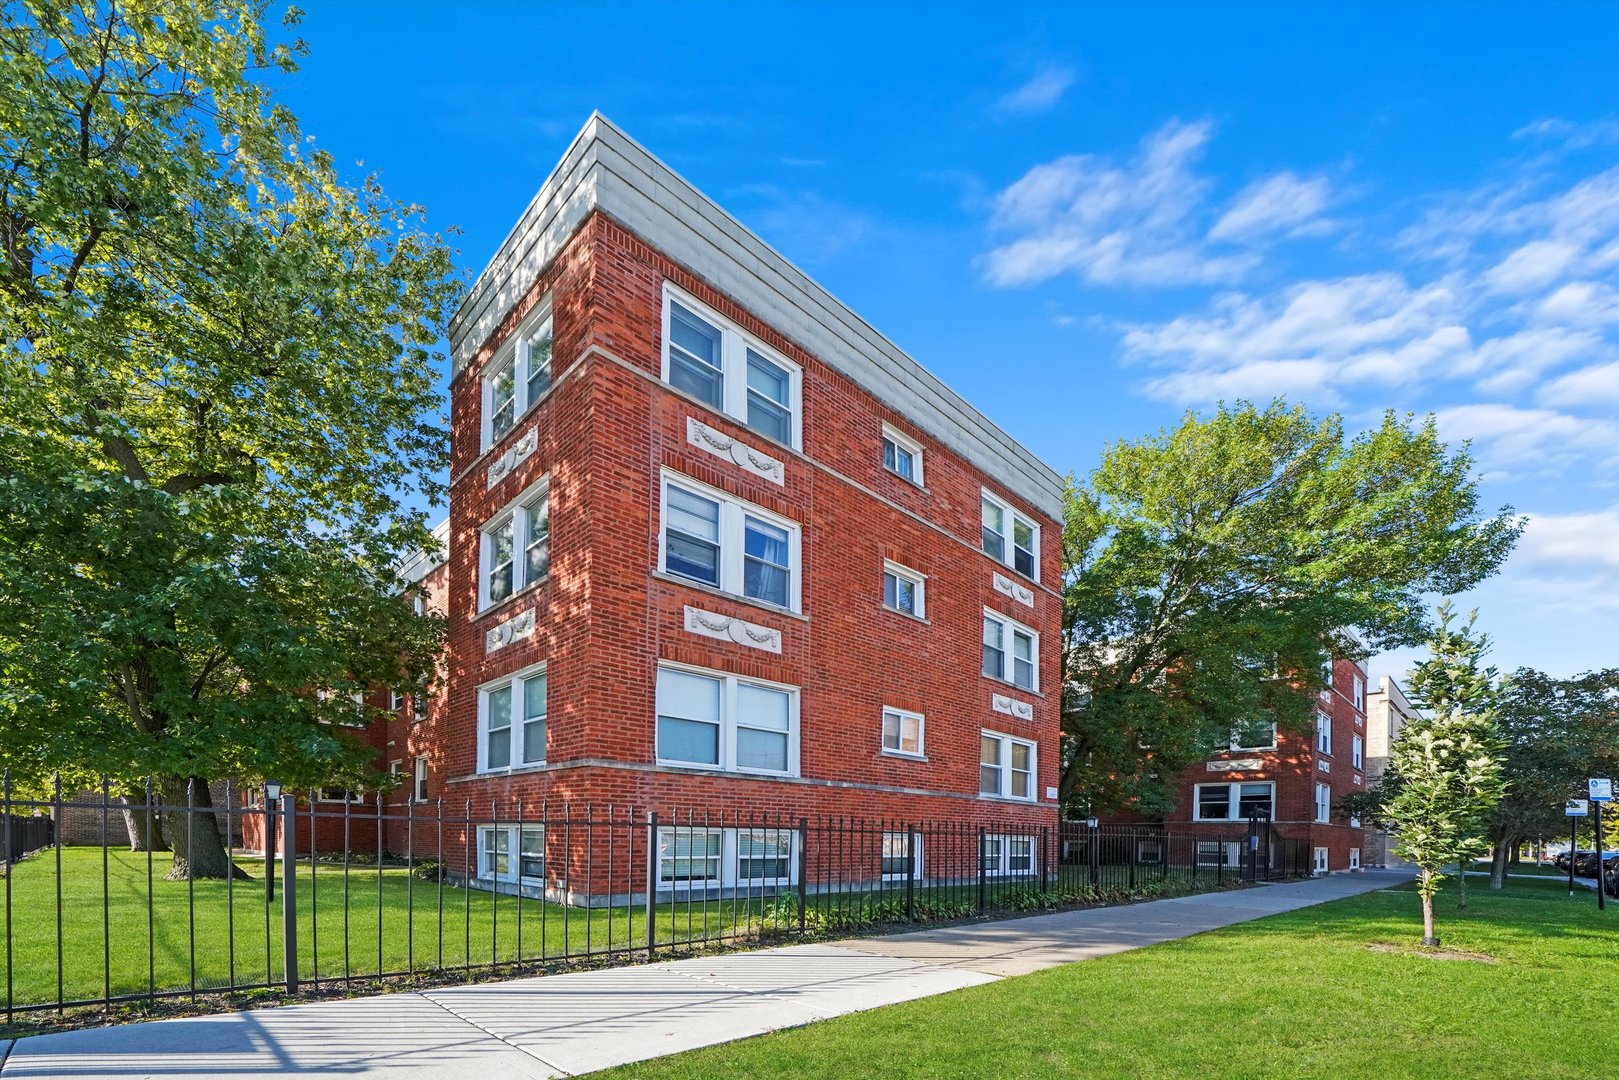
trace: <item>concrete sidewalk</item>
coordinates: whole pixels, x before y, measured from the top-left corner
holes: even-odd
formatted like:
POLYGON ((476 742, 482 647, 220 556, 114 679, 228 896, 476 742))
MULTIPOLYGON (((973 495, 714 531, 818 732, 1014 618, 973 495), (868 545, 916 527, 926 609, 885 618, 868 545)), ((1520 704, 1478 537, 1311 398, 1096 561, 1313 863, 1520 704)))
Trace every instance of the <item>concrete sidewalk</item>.
POLYGON ((574 1075, 980 984, 1054 965, 1131 949, 1394 885, 1409 879, 1408 872, 1371 872, 1108 908, 1082 910, 823 945, 807 945, 467 986, 34 1036, 1 1048, 0 1080, 48 1077, 100 1080, 247 1078, 288 1075, 405 1080, 475 1076, 480 1080, 511 1080, 574 1075))

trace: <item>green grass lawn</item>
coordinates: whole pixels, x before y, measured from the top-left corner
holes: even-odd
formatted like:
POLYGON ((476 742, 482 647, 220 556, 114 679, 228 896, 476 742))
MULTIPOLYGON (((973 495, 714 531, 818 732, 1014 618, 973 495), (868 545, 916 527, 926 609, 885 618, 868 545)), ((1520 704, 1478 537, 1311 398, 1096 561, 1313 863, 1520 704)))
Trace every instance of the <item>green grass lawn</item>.
MULTIPOLYGON (((443 885, 441 914, 439 885, 398 869, 350 868, 346 910, 342 866, 304 861, 299 868, 299 965, 303 980, 373 974, 379 971, 379 909, 381 913, 380 968, 384 972, 566 957, 645 945, 645 906, 590 910, 443 885)), ((266 919, 263 878, 236 881, 229 889, 223 881, 178 882, 163 880, 169 857, 157 855, 149 893, 145 855, 109 851, 104 924, 101 848, 62 849, 61 993, 64 1000, 100 999, 108 988, 115 995, 190 989, 194 954, 196 986, 216 989, 230 984, 233 940, 236 983, 258 984, 283 978, 280 894, 266 919), (154 916, 148 931, 148 896, 154 916)), ((55 858, 49 849, 14 866, 11 878, 12 1000, 19 1005, 56 1001, 58 975, 55 858)), ((659 906, 657 917, 659 943, 689 940, 734 929, 745 935, 758 930, 765 901, 659 906)), ((245 858, 238 865, 257 876, 263 863, 245 858)))
POLYGON ((1418 899, 1410 888, 1370 894, 1174 942, 617 1070, 625 1078, 707 1078, 716 1076, 1139 1077, 1568 1077, 1619 1051, 1611 1003, 1619 992, 1619 908, 1598 912, 1590 893, 1572 899, 1555 882, 1511 881, 1501 893, 1472 887, 1467 912, 1458 911, 1453 890, 1438 898, 1438 930, 1445 949, 1464 955, 1434 958, 1413 947, 1420 937, 1418 899), (1568 1059, 1572 1036, 1585 1065, 1568 1059))

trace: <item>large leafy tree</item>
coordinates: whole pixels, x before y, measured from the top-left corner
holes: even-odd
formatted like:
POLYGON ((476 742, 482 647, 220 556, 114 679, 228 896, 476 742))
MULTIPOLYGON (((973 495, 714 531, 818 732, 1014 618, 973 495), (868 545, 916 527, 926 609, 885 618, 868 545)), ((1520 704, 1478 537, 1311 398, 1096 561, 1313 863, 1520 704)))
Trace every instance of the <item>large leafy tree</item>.
POLYGON ((1410 672, 1408 689, 1413 703, 1426 712, 1407 724, 1391 746, 1389 769, 1395 775, 1382 815, 1397 832, 1396 852, 1417 866, 1425 945, 1436 945, 1433 901, 1443 877, 1442 868, 1453 861, 1467 867, 1485 848, 1484 823, 1507 792, 1501 758, 1506 747, 1496 723, 1499 689, 1495 669, 1481 663, 1489 647, 1488 638, 1476 631, 1476 610, 1464 624, 1455 625, 1454 611, 1448 601, 1439 607, 1439 621, 1428 644, 1429 655, 1410 672))
POLYGON ((1097 812, 1131 805, 1151 811, 1171 805, 1173 776, 1228 742, 1233 730, 1256 721, 1304 731, 1325 656, 1420 641, 1429 627, 1423 595, 1462 592, 1497 569, 1522 527, 1510 513, 1481 514, 1470 455, 1439 440, 1433 424, 1387 414, 1379 425, 1350 439, 1336 414, 1319 419, 1279 401, 1264 407, 1239 403, 1138 441, 1113 444, 1087 480, 1069 484, 1064 525, 1064 737, 1062 789, 1068 805, 1097 812))
POLYGON ((1608 668, 1561 680, 1532 669, 1519 669, 1505 681, 1499 698, 1498 723, 1504 743, 1503 770, 1510 787, 1488 816, 1485 833, 1493 846, 1490 888, 1503 888, 1510 854, 1526 841, 1561 834, 1569 827, 1563 813, 1564 801, 1583 794, 1587 777, 1619 774, 1619 669, 1608 668))
MULTIPOLYGON (((274 45, 263 28, 264 4, 245 0, 64 4, 22 0, 0 10, 0 664, 0 761, 19 784, 38 784, 55 771, 74 783, 104 772, 123 785, 154 774, 165 803, 208 806, 207 779, 275 774, 290 784, 362 779, 368 756, 347 726, 367 719, 353 692, 370 683, 409 689, 430 670, 443 628, 399 603, 392 567, 428 537, 420 505, 435 497, 445 454, 435 348, 459 288, 446 244, 423 229, 417 209, 389 200, 372 177, 351 185, 328 155, 314 149, 266 83, 294 69, 300 44, 274 45)), ((210 814, 185 829, 170 821, 175 876, 218 876, 231 872, 210 814)))

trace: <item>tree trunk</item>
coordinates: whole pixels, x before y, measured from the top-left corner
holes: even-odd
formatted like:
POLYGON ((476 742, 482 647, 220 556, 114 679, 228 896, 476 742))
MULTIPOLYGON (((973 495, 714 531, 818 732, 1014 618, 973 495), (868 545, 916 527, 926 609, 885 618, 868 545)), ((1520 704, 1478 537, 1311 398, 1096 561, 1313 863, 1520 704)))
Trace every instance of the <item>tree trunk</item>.
MULTIPOLYGON (((130 788, 121 797, 123 807, 122 811, 131 852, 168 851, 169 845, 165 836, 162 814, 156 812, 148 813, 146 809, 146 795, 144 789, 130 788)), ((154 796, 154 803, 160 800, 160 796, 154 796)))
POLYGON ((1465 910, 1467 905, 1467 895, 1466 890, 1467 870, 1473 860, 1469 858, 1461 862, 1458 869, 1459 897, 1458 908, 1465 910))
POLYGON ((1489 886, 1493 890, 1503 889, 1508 868, 1509 849, 1504 845, 1497 845, 1493 853, 1489 886))
POLYGON ((1431 884, 1432 872, 1424 868, 1421 872, 1421 882, 1419 889, 1421 898, 1423 921, 1423 933, 1422 942, 1424 946, 1435 947, 1439 946, 1439 940, 1435 934, 1434 907, 1431 892, 1431 884))
POLYGON ((171 808, 165 812, 169 842, 174 853, 172 868, 167 876, 171 880, 204 879, 248 876, 230 861, 213 807, 207 781, 200 777, 165 777, 161 785, 164 803, 171 808), (191 794, 191 813, 185 811, 188 788, 191 794))

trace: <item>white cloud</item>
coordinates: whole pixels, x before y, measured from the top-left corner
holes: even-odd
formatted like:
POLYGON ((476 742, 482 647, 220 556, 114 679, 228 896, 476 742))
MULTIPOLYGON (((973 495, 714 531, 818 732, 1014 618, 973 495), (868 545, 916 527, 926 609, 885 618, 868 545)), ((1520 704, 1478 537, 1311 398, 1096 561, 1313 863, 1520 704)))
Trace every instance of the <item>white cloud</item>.
POLYGON ((990 228, 1014 237, 989 251, 980 262, 987 279, 997 286, 1031 285, 1070 272, 1090 283, 1112 285, 1165 285, 1230 282, 1254 266, 1252 253, 1212 254, 1201 237, 1200 216, 1211 181, 1194 170, 1212 131, 1210 123, 1172 121, 1143 140, 1136 156, 1123 164, 1097 155, 1069 155, 1034 167, 996 197, 990 228))
MULTIPOLYGON (((1619 360, 1603 364, 1593 365, 1571 372, 1549 382, 1539 393, 1539 400, 1547 405, 1575 407, 1592 404, 1619 404, 1619 360)), ((1619 549, 1619 535, 1615 535, 1615 546, 1619 549)))
POLYGON ((1597 610, 1619 614, 1619 542, 1619 504, 1602 510, 1568 513, 1531 513, 1524 533, 1510 559, 1506 571, 1517 580, 1518 589, 1546 607, 1557 607, 1565 620, 1571 611, 1586 612, 1597 610))
POLYGON ((1256 181, 1239 193, 1229 208, 1208 232, 1208 239, 1215 241, 1238 241, 1291 232, 1310 226, 1317 232, 1324 223, 1318 218, 1331 199, 1330 183, 1324 178, 1303 179, 1288 170, 1268 178, 1256 181))
POLYGON ((1607 463, 1619 456, 1619 425, 1606 420, 1579 417, 1550 409, 1520 407, 1503 403, 1481 403, 1438 409, 1435 415, 1442 435, 1448 440, 1472 440, 1476 457, 1484 468, 1504 475, 1554 473, 1586 458, 1607 463))
POLYGON ((1055 106, 1075 81, 1075 71, 1069 67, 1051 65, 1043 68, 1025 83, 1000 98, 995 105, 998 111, 1011 114, 1029 114, 1043 112, 1055 106))
POLYGON ((1517 293, 1548 285, 1557 279, 1575 260, 1579 252, 1574 245, 1561 241, 1538 240, 1523 244, 1485 274, 1486 281, 1497 290, 1517 293))
POLYGON ((1575 281, 1561 286, 1540 302, 1535 313, 1541 320, 1588 326, 1595 326, 1619 322, 1619 293, 1604 284, 1588 281, 1575 281))
POLYGON ((1484 341, 1458 370, 1476 375, 1478 389, 1487 393, 1512 394, 1532 386, 1547 372, 1572 360, 1609 352, 1601 338, 1594 333, 1555 326, 1538 326, 1484 341))

